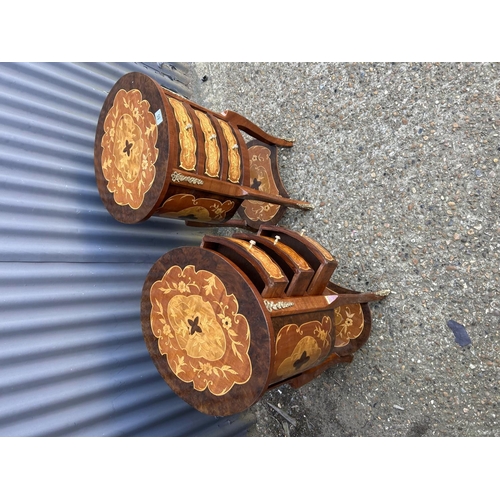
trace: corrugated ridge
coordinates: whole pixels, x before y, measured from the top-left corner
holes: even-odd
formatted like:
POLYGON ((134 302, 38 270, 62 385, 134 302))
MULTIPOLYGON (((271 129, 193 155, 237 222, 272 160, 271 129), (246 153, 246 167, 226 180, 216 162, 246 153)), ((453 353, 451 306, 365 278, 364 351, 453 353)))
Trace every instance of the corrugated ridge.
MULTIPOLYGON (((90 148, 91 143, 90 136, 86 146, 79 144, 72 144, 61 140, 55 135, 52 137, 45 135, 44 136, 31 133, 26 129, 21 134, 14 130, 4 130, 0 128, 0 143, 5 152, 12 153, 19 149, 25 152, 38 153, 48 156, 54 156, 60 159, 68 158, 74 161, 93 166, 94 159, 93 148, 93 144, 90 148)), ((29 128, 28 123, 25 128, 29 128)))
MULTIPOLYGON (((118 323, 109 321, 107 326, 116 333, 112 335, 104 334, 98 337, 87 331, 92 323, 86 323, 85 327, 78 328, 79 324, 70 325, 66 323, 60 326, 59 330, 45 329, 39 329, 32 335, 23 336, 19 342, 14 342, 12 337, 0 341, 0 364, 4 367, 14 364, 35 362, 48 358, 53 358, 77 352, 105 350, 111 346, 116 348, 118 342, 122 345, 138 342, 138 330, 133 328, 123 319, 118 323), (68 326, 71 326, 72 335, 68 335, 68 326), (43 342, 37 339, 43 335, 43 342)), ((107 325, 101 321, 99 325, 107 325)))
POLYGON ((112 283, 122 283, 130 285, 131 280, 142 281, 150 265, 144 264, 127 266, 106 263, 94 264, 89 268, 84 265, 72 265, 61 263, 49 263, 42 265, 35 263, 21 263, 16 267, 0 262, 0 291, 3 286, 8 286, 10 291, 16 287, 23 287, 26 279, 31 284, 45 287, 56 286, 69 283, 73 284, 77 282, 81 285, 87 284, 95 285, 97 279, 108 286, 112 283))
MULTIPOLYGON (((70 426, 58 429, 57 434, 66 435, 94 436, 98 433, 105 436, 109 435, 120 436, 136 436, 144 432, 144 436, 151 436, 155 427, 159 428, 155 434, 164 436, 173 435, 178 435, 179 430, 175 422, 181 415, 189 424, 189 428, 194 425, 194 421, 200 418, 185 403, 172 393, 170 397, 166 396, 162 387, 150 384, 142 390, 126 395, 126 400, 121 401, 119 405, 115 404, 110 411, 95 412, 92 418, 80 419, 70 426), (168 405, 168 422, 165 418, 165 410, 168 405), (112 425, 109 421, 112 416, 112 425)), ((205 428, 213 422, 207 421, 207 416, 202 416, 203 424, 205 428)), ((74 408, 72 414, 78 414, 78 409, 74 408)))
MULTIPOLYGON (((94 419, 79 423, 82 429, 78 431, 78 435, 86 436, 92 436, 96 434, 92 427, 92 423, 102 435, 110 435, 111 431, 116 436, 150 436, 153 432, 157 435, 170 436, 180 436, 186 428, 189 436, 190 429, 200 424, 208 432, 216 423, 214 418, 200 413, 190 407, 183 401, 172 394, 172 397, 166 400, 161 397, 152 400, 149 405, 142 401, 139 408, 134 404, 129 405, 114 418, 112 427, 108 425, 106 412, 94 419), (169 417, 165 422, 165 408, 168 403, 169 417), (148 418, 142 417, 145 412, 148 418)), ((72 435, 72 431, 68 428, 63 435, 72 435)))
MULTIPOLYGON (((84 79, 77 78, 79 66, 74 67, 67 63, 27 63, 6 63, 5 66, 10 71, 5 73, 10 75, 11 79, 17 82, 24 82, 36 90, 45 91, 50 90, 59 97, 73 98, 76 102, 81 101, 86 103, 86 108, 91 110, 90 103, 92 103, 98 107, 103 100, 104 88, 97 88, 96 82, 88 79, 88 77, 84 79), (72 67, 70 74, 64 69, 72 67), (31 85, 31 82, 36 82, 36 85, 31 85)), ((102 86, 106 85, 106 81, 102 79, 102 86)))
POLYGON ((34 145, 40 142, 48 144, 49 139, 52 148, 64 150, 78 148, 80 154, 91 152, 93 157, 93 144, 94 134, 87 130, 75 129, 66 128, 60 125, 54 125, 51 121, 38 118, 34 118, 28 115, 20 115, 14 116, 9 111, 0 111, 0 140, 8 144, 10 148, 19 143, 18 138, 22 133, 23 140, 29 145, 34 145))
MULTIPOLYGON (((50 237, 72 237, 69 233, 73 232, 73 236, 90 239, 101 237, 106 238, 108 243, 112 240, 114 235, 122 237, 130 226, 120 226, 116 225, 111 228, 103 224, 101 227, 83 227, 77 223, 85 216, 93 215, 90 211, 80 216, 67 217, 62 210, 59 214, 55 209, 55 217, 51 218, 45 213, 40 213, 35 216, 22 213, 25 208, 24 206, 19 210, 14 212, 17 216, 15 221, 3 221, 0 225, 0 229, 14 235, 17 233, 21 234, 25 231, 29 231, 32 238, 38 236, 47 234, 50 228, 50 237), (26 219, 23 223, 23 228, 19 227, 19 220, 26 214, 26 219), (48 222, 49 218, 52 225, 40 227, 40 222, 48 222)), ((153 231, 148 226, 144 225, 135 230, 130 231, 130 235, 138 241, 147 236, 149 240, 146 244, 151 244, 155 238, 157 244, 162 244, 161 234, 157 234, 153 231)), ((191 230, 189 234, 179 236, 185 240, 196 235, 197 240, 199 241, 199 234, 191 230)), ((171 224, 164 229, 180 231, 184 228, 171 224)), ((136 243, 135 247, 139 253, 143 248, 144 243, 136 243)), ((174 243, 176 238, 176 234, 169 234, 169 241, 174 243)), ((9 213, 13 207, 5 206, 5 213, 9 213)), ((96 224, 100 222, 96 216, 96 224)))
POLYGON ((70 352, 63 352, 61 356, 55 355, 49 358, 38 358, 28 371, 20 373, 16 364, 11 364, 0 367, 0 392, 7 391, 19 391, 35 385, 39 388, 54 383, 63 378, 81 377, 85 375, 139 364, 148 365, 151 361, 143 342, 139 339, 134 343, 120 344, 117 340, 116 345, 104 346, 97 350, 89 349, 81 349, 70 352))
POLYGON ((0 220, 0 230, 4 236, 0 258, 6 261, 98 261, 105 262, 128 261, 132 262, 156 260, 163 253, 174 246, 199 244, 202 233, 201 229, 186 227, 183 222, 155 217, 141 224, 127 225, 119 223, 110 216, 98 195, 94 176, 85 176, 85 182, 81 181, 79 173, 65 181, 64 174, 60 179, 64 184, 57 184, 55 172, 45 182, 40 171, 36 178, 23 171, 16 175, 0 175, 0 209, 4 215, 0 220), (44 243, 42 249, 37 242, 43 239, 44 243))
POLYGON ((24 99, 28 102, 35 102, 49 106, 56 110, 71 114, 75 114, 91 118, 98 116, 105 98, 109 90, 104 87, 100 89, 90 88, 90 99, 85 99, 83 95, 75 90, 79 88, 85 89, 85 94, 89 94, 89 87, 85 85, 76 86, 68 81, 68 88, 64 85, 51 85, 41 78, 41 65, 35 64, 9 63, 0 65, 0 90, 7 95, 12 94, 24 99))
MULTIPOLYGON (((2 262, 9 262, 87 262, 115 262, 132 263, 153 262, 174 247, 199 245, 200 240, 193 233, 184 236, 173 232, 163 246, 153 239, 142 241, 138 237, 136 245, 120 245, 121 240, 126 231, 114 234, 94 229, 79 229, 74 225, 72 231, 54 228, 49 231, 42 231, 37 223, 25 223, 25 230, 31 231, 31 237, 29 241, 15 225, 0 224, 0 231, 8 231, 8 235, 2 245, 3 249, 2 262), (43 246, 39 245, 43 239, 43 246)), ((44 224, 43 218, 39 218, 39 224, 44 224)), ((138 236, 130 233, 132 238, 138 236)), ((65 228, 72 228, 69 224, 65 228)), ((166 230, 166 237, 170 235, 166 230)))
MULTIPOLYGON (((73 435, 86 436, 106 435, 141 436, 159 435, 170 436, 209 436, 232 435, 242 432, 235 416, 230 419, 217 419, 198 412, 181 400, 163 383, 141 371, 141 365, 128 370, 130 384, 122 383, 119 392, 115 392, 112 387, 90 377, 84 379, 84 385, 78 380, 78 385, 86 388, 76 396, 72 388, 72 380, 58 386, 59 397, 48 398, 38 387, 29 394, 32 405, 23 412, 0 420, 0 426, 9 431, 5 435, 17 435, 19 426, 26 426, 25 422, 30 422, 30 432, 26 435, 39 436, 69 436, 73 435), (58 416, 57 421, 67 423, 62 425, 54 425, 54 415, 58 416), (168 420, 164 417, 168 409, 168 420), (36 420, 30 421, 36 415, 36 420), (140 377, 141 383, 136 382, 140 377)), ((247 428, 251 424, 244 422, 243 427, 247 428)))
POLYGON ((66 187, 68 182, 76 187, 80 187, 83 182, 88 187, 92 186, 94 192, 97 196, 96 188, 95 173, 93 163, 82 163, 77 161, 77 157, 66 158, 57 156, 48 156, 38 152, 23 150, 19 150, 13 147, 9 152, 6 147, 0 150, 0 168, 4 178, 11 177, 13 181, 23 185, 27 179, 34 177, 40 178, 49 183, 57 183, 66 187))
POLYGON ((119 77, 128 72, 137 71, 147 74, 158 81, 164 86, 188 98, 192 97, 192 92, 188 75, 189 69, 187 65, 180 63, 165 63, 168 65, 158 69, 157 64, 145 63, 81 63, 77 66, 88 69, 108 78, 114 83, 119 77), (180 72, 175 68, 179 68, 180 72))
MULTIPOLYGON (((95 134, 95 120, 88 117, 76 114, 63 110, 55 108, 44 103, 35 101, 28 98, 22 92, 22 85, 14 88, 10 87, 7 89, 0 78, 0 88, 2 91, 0 94, 0 108, 5 113, 9 113, 16 117, 25 117, 29 119, 35 120, 35 118, 39 118, 45 122, 57 125, 64 123, 70 126, 74 126, 86 130, 91 134, 95 134)), ((98 112, 98 106, 95 106, 95 112, 98 112)))
MULTIPOLYGON (((131 366, 120 372, 119 384, 115 372, 101 372, 96 375, 88 374, 82 377, 67 377, 62 383, 59 379, 49 387, 41 387, 35 386, 25 390, 17 390, 11 397, 5 396, 5 404, 0 421, 3 435, 16 435, 16 428, 26 427, 27 435, 64 435, 68 426, 85 426, 87 422, 104 422, 111 419, 110 426, 115 427, 114 419, 120 419, 120 414, 126 414, 132 408, 141 410, 140 394, 155 386, 157 391, 156 400, 162 400, 169 405, 163 407, 167 419, 171 410, 168 406, 175 403, 176 397, 165 384, 161 384, 148 365, 144 364, 131 366), (116 404, 125 393, 131 393, 132 404, 120 407, 116 404)), ((142 424, 149 421, 143 407, 139 418, 142 424)))

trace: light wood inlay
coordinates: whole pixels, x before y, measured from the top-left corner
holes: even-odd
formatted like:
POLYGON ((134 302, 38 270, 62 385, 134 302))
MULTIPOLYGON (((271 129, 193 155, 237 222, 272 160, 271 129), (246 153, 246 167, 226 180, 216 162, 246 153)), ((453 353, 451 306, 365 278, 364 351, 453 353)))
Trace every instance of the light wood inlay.
MULTIPOLYGON (((303 257, 298 254, 297 252, 287 245, 279 242, 275 245, 290 257, 297 265, 301 270, 310 270, 312 269, 308 264, 303 257)), ((275 239, 266 236, 262 236, 263 238, 274 243, 275 239)))
POLYGON ((192 264, 182 268, 176 265, 167 270, 161 280, 156 281, 152 286, 150 292, 151 311, 150 318, 151 331, 158 340, 158 348, 162 356, 166 356, 168 364, 175 376, 184 382, 192 384, 196 391, 207 391, 216 396, 222 396, 228 393, 235 384, 241 385, 247 383, 252 374, 252 364, 248 353, 250 348, 251 334, 247 318, 239 313, 239 303, 234 294, 228 295, 225 285, 216 274, 206 270, 197 270, 192 264))
POLYGON ((112 193, 115 203, 121 206, 128 206, 136 211, 142 206, 146 194, 153 184, 156 174, 155 163, 158 157, 159 151, 156 145, 158 133, 155 117, 150 110, 150 103, 142 98, 141 92, 135 88, 129 91, 120 88, 114 99, 113 106, 109 109, 104 122, 104 134, 101 141, 102 151, 101 159, 102 173, 107 182, 107 190, 112 193))
POLYGON ((356 339, 363 332, 364 326, 364 315, 360 304, 351 304, 335 308, 335 324, 336 332, 335 347, 342 347, 349 344, 350 340, 356 339))
POLYGON ((262 264, 264 268, 271 278, 279 279, 285 277, 281 269, 265 252, 258 248, 252 245, 247 241, 234 238, 229 238, 227 239, 246 249, 250 253, 262 264))
MULTIPOLYGON (((279 191, 273 178, 270 154, 270 150, 264 146, 256 145, 249 148, 248 152, 250 161, 250 171, 251 187, 265 193, 279 195, 279 191)), ((251 200, 245 200, 242 205, 246 216, 253 221, 268 222, 276 215, 280 208, 280 205, 251 200)))
POLYGON ((205 167, 205 174, 211 177, 218 177, 220 172, 220 151, 217 139, 217 135, 214 127, 210 119, 206 113, 196 110, 195 113, 199 120, 204 136, 205 152, 206 156, 205 167))
POLYGON ((196 168, 196 140, 194 134, 192 121, 187 111, 182 102, 178 101, 177 99, 169 98, 169 100, 174 110, 175 117, 179 127, 180 158, 180 168, 189 171, 194 171, 196 168))
POLYGON ((240 156, 238 143, 232 129, 226 122, 219 119, 219 123, 223 131, 224 136, 226 140, 228 149, 228 157, 229 161, 228 180, 231 182, 236 183, 240 183, 241 173, 241 160, 240 156))

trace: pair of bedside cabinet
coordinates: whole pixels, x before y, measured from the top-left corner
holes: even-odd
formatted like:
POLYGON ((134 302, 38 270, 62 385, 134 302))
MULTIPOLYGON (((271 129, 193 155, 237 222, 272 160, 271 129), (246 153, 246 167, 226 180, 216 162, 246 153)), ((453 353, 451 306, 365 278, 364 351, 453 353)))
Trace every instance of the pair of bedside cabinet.
POLYGON ((389 292, 362 293, 342 288, 330 280, 338 263, 326 248, 307 236, 277 225, 287 207, 310 211, 312 206, 304 201, 290 199, 279 176, 277 160, 277 147, 292 147, 292 142, 269 135, 247 119, 233 112, 218 114, 202 107, 162 87, 152 79, 140 73, 130 73, 119 79, 104 102, 97 126, 94 156, 97 185, 102 201, 111 215, 122 223, 135 224, 154 216, 182 219, 189 225, 234 227, 238 230, 230 237, 205 235, 200 247, 181 247, 166 253, 153 266, 145 279, 141 304, 141 322, 146 346, 158 371, 175 393, 201 412, 218 416, 233 415, 249 408, 267 391, 285 383, 297 388, 308 382, 336 363, 352 361, 354 353, 367 341, 371 327, 370 302, 383 299, 389 292), (245 143, 241 130, 253 138, 245 143))

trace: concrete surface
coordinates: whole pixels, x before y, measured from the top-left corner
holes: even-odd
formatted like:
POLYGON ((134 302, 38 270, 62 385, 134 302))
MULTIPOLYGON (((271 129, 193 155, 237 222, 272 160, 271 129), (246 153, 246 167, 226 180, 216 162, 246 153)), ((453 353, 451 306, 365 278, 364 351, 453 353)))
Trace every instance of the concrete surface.
POLYGON ((197 85, 192 99, 218 112, 229 108, 242 114, 276 136, 296 138, 294 147, 279 150, 280 174, 291 197, 312 201, 316 208, 309 213, 289 209, 280 224, 296 230, 304 229, 333 253, 340 262, 332 280, 343 286, 361 291, 391 289, 391 296, 372 306, 373 324, 370 339, 349 365, 335 366, 298 391, 285 386, 270 392, 249 410, 258 417, 251 436, 499 436, 499 417, 500 340, 499 255, 500 64, 357 63, 193 63, 192 70, 197 85), (459 346, 447 321, 453 320, 464 326, 471 340, 470 346, 459 346), (297 422, 293 425, 267 403, 275 405, 297 422))

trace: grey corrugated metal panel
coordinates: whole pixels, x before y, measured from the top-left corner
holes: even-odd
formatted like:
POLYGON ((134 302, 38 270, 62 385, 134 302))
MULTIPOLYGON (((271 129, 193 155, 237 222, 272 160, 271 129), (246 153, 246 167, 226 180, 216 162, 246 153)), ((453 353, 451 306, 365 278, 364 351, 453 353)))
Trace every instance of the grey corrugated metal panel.
MULTIPOLYGON (((0 421, 3 436, 27 435, 32 436, 85 435, 89 436, 134 435, 131 429, 143 427, 149 428, 151 424, 156 425, 156 417, 151 417, 149 406, 159 404, 165 425, 156 434, 148 433, 157 436, 167 435, 169 421, 175 417, 181 406, 187 413, 187 422, 192 417, 193 409, 189 407, 166 388, 165 384, 155 383, 155 379, 144 377, 142 372, 130 367, 129 382, 125 376, 120 386, 113 383, 112 374, 106 380, 101 373, 55 383, 50 387, 37 387, 30 391, 17 391, 12 398, 6 398, 6 409, 3 413, 4 417, 0 421), (127 401, 121 405, 120 398, 125 394, 129 395, 127 401), (137 385, 137 377, 143 377, 144 384, 137 385), (17 402, 23 405, 22 412, 16 406, 17 402), (14 409, 12 413, 6 413, 10 409, 14 409), (124 424, 129 429, 124 431, 124 424), (29 405, 24 404, 28 399, 29 405)), ((214 424, 210 419, 207 426, 214 424)))
POLYGON ((99 62, 83 62, 75 64, 77 72, 80 69, 89 71, 91 73, 106 79, 113 83, 109 87, 108 91, 116 81, 123 75, 129 72, 138 71, 146 73, 148 72, 143 70, 144 68, 138 64, 129 62, 123 62, 121 63, 117 62, 113 63, 99 62))
MULTIPOLYGON (((37 159, 44 160, 51 160, 57 163, 67 162, 71 165, 79 164, 81 168, 85 168, 89 169, 93 164, 94 158, 93 151, 93 135, 89 134, 84 138, 80 136, 79 139, 72 142, 68 134, 62 134, 68 140, 63 140, 63 137, 58 137, 59 130, 51 131, 50 128, 40 128, 39 131, 29 130, 29 125, 26 123, 26 130, 17 130, 13 128, 6 128, 2 127, 0 130, 0 144, 2 148, 2 154, 16 156, 20 154, 26 157, 32 155, 37 159), (92 149, 88 149, 91 144, 92 149)), ((75 139, 77 134, 72 134, 75 139)))
MULTIPOLYGON (((100 200, 95 182, 93 155, 95 126, 102 103, 110 88, 123 73, 139 70, 137 64, 35 64, 0 64, 0 162, 0 284, 0 435, 152 435, 231 435, 231 426, 221 427, 221 421, 197 412, 174 394, 156 370, 143 341, 140 319, 140 301, 144 280, 152 264, 171 248, 186 245, 199 245, 204 230, 186 227, 182 222, 154 217, 139 225, 122 225, 111 217, 100 200)), ((166 78, 161 84, 168 86, 171 79, 166 78)))
POLYGON ((103 76, 115 81, 122 75, 129 72, 138 71, 147 74, 158 81, 164 86, 188 98, 192 97, 192 91, 189 84, 189 76, 186 74, 190 71, 188 65, 184 63, 163 63, 162 67, 157 66, 159 63, 145 63, 123 62, 115 63, 81 63, 77 65, 83 68, 88 69, 103 76))
POLYGON ((0 88, 3 93, 25 99, 27 103, 35 103, 48 105, 55 110, 91 118, 99 115, 100 107, 112 85, 97 89, 90 85, 72 81, 68 78, 61 80, 57 78, 47 79, 51 72, 44 69, 42 64, 17 63, 2 63, 0 67, 0 88))
POLYGON ((10 113, 16 117, 28 117, 34 119, 38 117, 45 121, 59 126, 63 123, 71 127, 77 127, 91 134, 95 132, 96 123, 93 115, 98 112, 98 106, 95 107, 91 117, 60 109, 47 105, 45 99, 39 103, 30 95, 28 100, 22 91, 22 86, 12 86, 6 89, 0 73, 0 109, 5 113, 10 113))
POLYGON ((137 71, 149 74, 164 86, 189 98, 192 93, 187 84, 187 76, 172 69, 168 71, 156 71, 140 63, 119 63, 115 64, 97 63, 78 64, 66 63, 0 63, 0 91, 1 101, 7 106, 11 101, 11 108, 16 112, 28 111, 34 114, 44 111, 42 115, 45 119, 65 121, 85 118, 96 119, 107 94, 119 77, 128 72, 137 71), (18 110, 13 107, 17 102, 20 106, 18 110), (158 76, 165 78, 163 82, 158 76), (58 116, 59 111, 63 116, 58 116))
POLYGON ((86 102, 85 113, 94 110, 96 105, 103 101, 108 91, 120 76, 131 71, 137 71, 141 68, 139 64, 132 63, 117 67, 115 72, 109 75, 101 74, 92 69, 92 65, 88 68, 78 64, 68 63, 2 63, 5 82, 16 83, 26 97, 27 92, 34 96, 49 96, 56 102, 71 102, 78 107, 78 103, 86 102))
POLYGON ((38 141, 43 141, 46 145, 50 143, 53 148, 58 150, 65 149, 78 149, 80 153, 89 153, 89 146, 93 146, 93 140, 95 131, 89 130, 80 132, 80 130, 64 126, 64 122, 54 125, 52 121, 35 115, 29 112, 14 115, 11 110, 4 111, 0 110, 0 140, 11 149, 20 143, 17 137, 22 136, 23 144, 32 144, 36 145, 38 141))
POLYGON ((177 233, 165 231, 165 226, 160 227, 159 236, 153 232, 149 232, 151 224, 130 235, 136 240, 135 246, 122 240, 126 231, 120 228, 113 231, 80 225, 65 220, 63 215, 60 222, 63 227, 52 228, 47 225, 57 222, 48 218, 40 217, 24 219, 18 216, 15 223, 0 222, 0 229, 5 235, 1 244, 2 250, 2 260, 6 262, 34 261, 47 262, 125 262, 131 263, 148 262, 155 261, 170 249, 180 246, 194 246, 200 242, 199 236, 182 235, 182 227, 177 233), (162 245, 161 236, 165 239, 162 245), (25 233, 29 231, 29 238, 25 233))
POLYGON ((196 411, 175 396, 157 372, 145 347, 140 326, 140 297, 144 279, 150 265, 135 265, 31 263, 4 264, 0 265, 0 313, 2 317, 0 328, 0 435, 137 435, 180 435, 199 428, 210 435, 214 432, 219 435, 227 430, 218 428, 219 421, 196 411), (28 303, 29 315, 24 314, 28 303))
MULTIPOLYGON (((112 435, 121 436, 140 436, 142 432, 147 436, 168 436, 174 420, 181 414, 189 421, 193 418, 192 411, 185 403, 173 394, 167 395, 163 386, 150 382, 132 391, 125 392, 113 398, 113 405, 112 409, 102 405, 100 401, 96 401, 96 410, 92 412, 92 417, 88 419, 82 419, 78 414, 81 409, 75 407, 72 411, 77 412, 76 421, 67 427, 59 430, 60 435, 93 436, 97 435, 106 436, 112 435)), ((174 426, 174 434, 179 432, 174 426)))
POLYGON ((189 68, 187 64, 180 63, 164 62, 159 62, 155 63, 149 62, 144 62, 140 64, 149 68, 156 72, 160 72, 160 73, 177 82, 181 83, 188 87, 190 79, 188 73, 189 75, 189 68))
MULTIPOLYGON (((51 353, 51 357, 31 356, 32 360, 35 360, 30 369, 20 373, 18 369, 17 363, 4 363, 0 368, 0 392, 15 390, 36 386, 44 386, 61 379, 71 373, 72 376, 103 371, 117 367, 130 366, 138 364, 150 364, 149 354, 144 348, 142 339, 138 337, 136 342, 106 345, 85 347, 70 351, 66 350, 59 354, 51 353)), ((35 319, 36 317, 34 310, 32 314, 35 319)), ((18 361, 24 359, 17 357, 18 361)))
MULTIPOLYGON (((183 225, 174 223, 164 224, 149 221, 133 229, 129 226, 121 227, 117 224, 104 222, 100 217, 83 210, 82 214, 68 214, 63 211, 52 215, 42 211, 33 215, 24 206, 10 217, 8 207, 4 211, 6 217, 0 220, 0 230, 3 234, 1 245, 3 261, 77 262, 153 262, 170 249, 180 246, 199 245, 201 236, 200 232, 192 231, 185 231, 183 225), (96 220, 92 226, 84 223, 86 219, 96 220), (130 234, 130 239, 124 240, 126 234, 130 234)), ((7 207, 0 202, 0 209, 7 207)))
POLYGON ((39 181, 50 186, 56 185, 65 189, 73 189, 73 194, 80 196, 86 194, 93 198, 97 195, 96 191, 95 174, 87 164, 83 165, 74 158, 49 157, 41 153, 31 152, 17 148, 11 153, 7 152, 6 147, 0 149, 0 172, 3 182, 16 183, 22 186, 30 181, 39 181))
MULTIPOLYGON (((11 391, 2 391, 2 414, 0 420, 4 431, 8 425, 18 425, 21 421, 34 417, 46 417, 50 419, 51 414, 56 427, 64 427, 67 423, 56 418, 62 411, 69 411, 73 408, 88 404, 87 408, 79 408, 80 421, 98 420, 102 423, 106 420, 102 414, 107 413, 109 419, 109 412, 113 413, 113 408, 119 413, 115 400, 120 396, 128 393, 132 395, 130 400, 137 400, 139 394, 150 390, 155 387, 162 400, 166 401, 170 398, 178 399, 158 375, 151 363, 126 363, 107 364, 106 369, 96 370, 67 372, 66 376, 16 388, 11 391), (99 413, 91 408, 92 401, 96 401, 102 408, 99 413)), ((54 362, 58 362, 55 356, 54 362)))
POLYGON ((10 396, 2 396, 3 411, 0 420, 0 428, 4 436, 26 435, 31 436, 122 436, 209 436, 232 435, 239 430, 238 426, 223 425, 227 421, 230 425, 236 419, 218 419, 199 413, 173 394, 166 384, 156 374, 150 373, 150 365, 140 364, 122 369, 118 386, 115 370, 103 378, 104 373, 69 376, 63 381, 59 379, 49 386, 37 385, 24 390, 17 390, 10 396))
MULTIPOLYGON (((87 436, 98 435, 108 435, 109 431, 113 431, 116 435, 127 436, 149 436, 153 435, 176 436, 191 435, 193 430, 201 426, 203 433, 209 434, 215 430, 220 436, 217 419, 194 411, 183 401, 174 395, 167 401, 163 398, 154 398, 142 401, 138 406, 136 396, 132 395, 122 395, 122 400, 118 404, 123 407, 124 413, 118 416, 112 424, 106 422, 106 416, 102 415, 101 422, 97 422, 94 428, 90 422, 85 422, 85 428, 79 431, 78 435, 87 436), (165 418, 165 409, 168 402, 168 422, 165 418), (140 413, 147 413, 147 426, 145 420, 140 413)), ((73 435, 68 430, 65 435, 73 435)))

